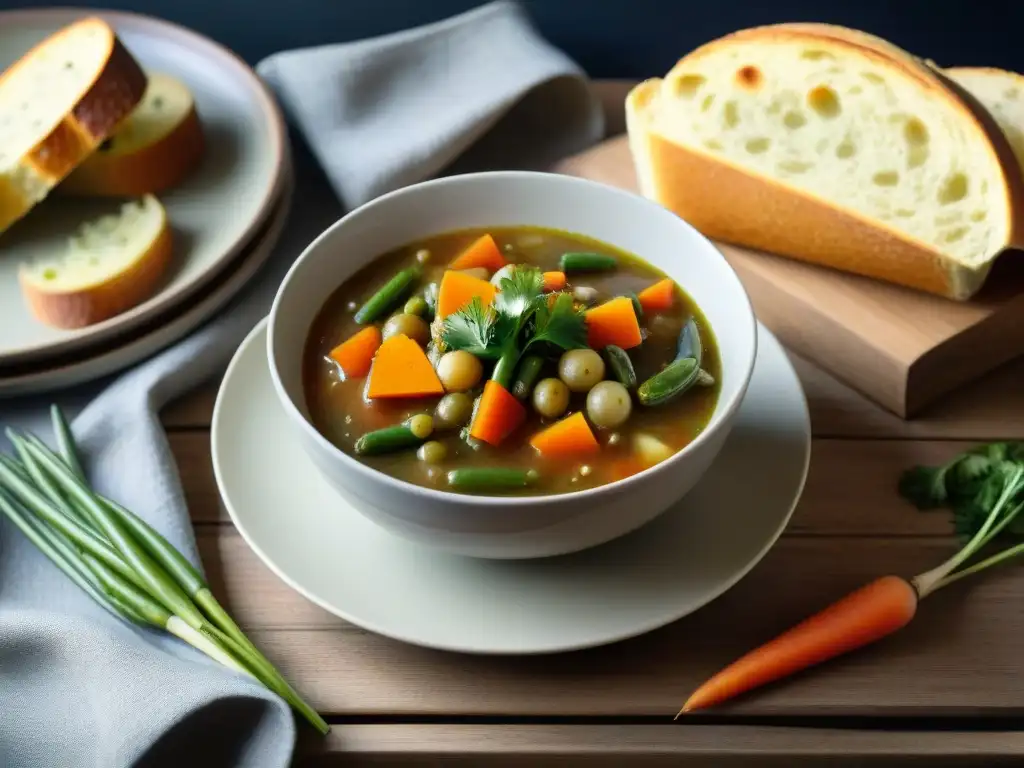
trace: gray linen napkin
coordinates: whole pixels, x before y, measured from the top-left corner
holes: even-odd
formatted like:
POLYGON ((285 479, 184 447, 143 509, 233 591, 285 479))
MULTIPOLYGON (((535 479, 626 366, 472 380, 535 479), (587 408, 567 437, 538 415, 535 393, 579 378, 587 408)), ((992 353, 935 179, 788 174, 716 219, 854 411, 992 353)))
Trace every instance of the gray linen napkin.
MULTIPOLYGON (((517 5, 500 1, 440 23, 372 40, 277 54, 257 67, 305 138, 327 177, 296 151, 297 188, 288 227, 269 265, 230 306, 196 333, 110 381, 51 396, 0 401, 0 422, 31 428, 49 440, 46 406, 54 398, 77 415, 72 424, 95 486, 144 516, 198 565, 195 543, 178 474, 157 414, 163 405, 221 372, 242 338, 266 312, 280 280, 298 252, 341 213, 335 193, 349 209, 385 192, 431 176, 482 167, 538 167, 597 140, 603 128, 598 105, 589 94, 583 74, 569 59, 542 41, 517 5)), ((209 765, 276 768, 290 764, 295 740, 295 721, 285 704, 258 685, 205 659, 178 641, 120 623, 92 603, 0 516, 0 767, 209 765)))

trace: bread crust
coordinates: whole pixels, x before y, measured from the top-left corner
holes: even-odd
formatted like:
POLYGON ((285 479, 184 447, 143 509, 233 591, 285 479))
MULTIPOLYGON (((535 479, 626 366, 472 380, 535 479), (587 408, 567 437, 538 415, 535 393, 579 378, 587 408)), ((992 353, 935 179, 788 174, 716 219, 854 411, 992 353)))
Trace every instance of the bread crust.
POLYGON ((118 155, 106 156, 101 152, 96 153, 70 174, 57 189, 62 194, 96 197, 132 197, 158 193, 175 187, 196 169, 205 151, 205 138, 194 104, 184 119, 161 139, 134 152, 118 155))
POLYGON ((103 64, 80 94, 75 97, 60 121, 19 160, 20 167, 35 179, 41 192, 41 197, 23 194, 20 201, 14 199, 0 210, 0 233, 22 217, 115 130, 120 121, 130 113, 142 98, 147 82, 146 75, 106 22, 97 17, 87 17, 63 28, 40 42, 0 75, 0 85, 16 76, 44 51, 59 46, 69 35, 83 27, 91 27, 94 34, 101 35, 109 49, 103 64))
MULTIPOLYGON (((641 192, 676 213, 712 238, 964 301, 978 291, 988 274, 989 265, 973 271, 960 266, 927 244, 853 210, 834 205, 779 180, 742 167, 696 147, 683 147, 654 132, 644 112, 662 80, 650 79, 636 86, 627 97, 627 128, 641 192)), ((1009 143, 990 115, 958 85, 917 58, 871 35, 823 24, 783 24, 742 30, 706 44, 679 60, 666 79, 710 51, 747 39, 798 39, 856 48, 862 54, 898 68, 962 113, 974 124, 1000 169, 1009 217, 1004 241, 991 255, 1018 244, 1024 232, 1024 180, 1009 143)))
POLYGON ((132 263, 129 268, 108 280, 79 290, 56 292, 47 291, 22 275, 20 279, 22 293, 33 316, 42 323, 62 329, 77 329, 98 323, 115 316, 140 303, 153 294, 162 280, 173 254, 173 234, 165 218, 160 232, 143 254, 132 263))

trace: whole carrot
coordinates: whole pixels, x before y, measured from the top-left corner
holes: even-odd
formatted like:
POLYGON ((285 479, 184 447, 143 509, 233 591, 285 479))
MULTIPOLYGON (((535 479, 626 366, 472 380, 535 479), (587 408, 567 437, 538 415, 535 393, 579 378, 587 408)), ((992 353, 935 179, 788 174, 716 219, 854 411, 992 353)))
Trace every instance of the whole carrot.
MULTIPOLYGON (((749 652, 710 678, 691 695, 677 715, 714 706, 751 690, 874 642, 906 626, 915 616, 919 602, 930 594, 966 576, 1024 553, 1024 544, 1018 544, 969 567, 956 571, 963 563, 1005 529, 1024 507, 1024 500, 1018 500, 1024 493, 1024 462, 999 461, 992 463, 991 481, 998 484, 998 492, 991 495, 996 500, 972 538, 951 558, 939 566, 908 580, 891 575, 881 577, 861 587, 773 639, 749 652)), ((937 488, 943 488, 949 469, 948 465, 935 471, 928 477, 928 491, 935 495, 937 488)))

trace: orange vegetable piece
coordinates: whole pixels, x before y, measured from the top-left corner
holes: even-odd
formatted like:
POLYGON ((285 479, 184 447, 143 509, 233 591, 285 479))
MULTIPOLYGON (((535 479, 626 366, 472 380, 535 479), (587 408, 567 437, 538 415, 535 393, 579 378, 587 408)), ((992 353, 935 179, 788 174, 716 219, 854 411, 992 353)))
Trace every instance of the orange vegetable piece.
POLYGON ((368 379, 367 397, 371 399, 396 398, 414 398, 444 394, 444 389, 424 351, 417 342, 402 333, 390 337, 381 344, 373 360, 368 379))
POLYGON ((673 280, 665 278, 647 287, 637 295, 644 312, 653 314, 670 310, 675 300, 675 284, 673 280))
POLYGON ((712 677, 693 693, 680 712, 686 712, 713 706, 754 688, 871 643, 896 631, 910 622, 916 613, 919 598, 913 586, 906 580, 896 576, 884 576, 863 586, 765 644, 753 650, 712 677))
POLYGON ((543 272, 543 291, 548 292, 552 292, 561 291, 565 286, 567 281, 565 273, 560 271, 543 272))
POLYGON ((497 292, 497 288, 489 282, 458 271, 448 270, 444 273, 439 287, 437 303, 437 315, 442 318, 458 311, 471 302, 474 297, 479 297, 485 306, 489 305, 493 300, 497 292))
POLYGON ((490 234, 485 234, 476 240, 451 263, 448 268, 452 270, 462 270, 483 267, 495 272, 506 265, 507 261, 502 255, 496 243, 490 234))
POLYGON ((585 312, 588 336, 588 346, 595 349, 600 349, 611 344, 626 349, 638 346, 642 341, 639 325, 632 301, 627 297, 618 297, 585 312))
POLYGON ((548 457, 587 454, 599 451, 600 447, 582 412, 580 411, 549 426, 531 437, 530 444, 541 454, 548 457))
POLYGON ((370 370, 374 355, 380 346, 382 338, 380 330, 375 326, 367 326, 359 331, 331 350, 330 356, 339 366, 347 379, 365 377, 370 370))
POLYGON ((485 384, 478 407, 471 426, 470 435, 474 438, 495 446, 499 444, 521 425, 526 416, 526 410, 522 403, 498 382, 489 379, 485 384))

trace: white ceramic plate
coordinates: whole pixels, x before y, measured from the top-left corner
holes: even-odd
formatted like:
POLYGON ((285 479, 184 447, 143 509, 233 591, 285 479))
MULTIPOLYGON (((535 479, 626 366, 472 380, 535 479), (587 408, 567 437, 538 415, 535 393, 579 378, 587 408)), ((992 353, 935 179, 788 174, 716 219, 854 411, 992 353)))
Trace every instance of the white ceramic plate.
POLYGON ((265 226, 249 244, 248 248, 222 274, 183 306, 176 306, 165 315, 158 315, 134 334, 112 346, 106 345, 64 358, 54 365, 24 366, 11 375, 0 375, 0 398, 42 393, 50 390, 77 385, 106 376, 141 361, 182 338, 206 321, 238 294, 272 255, 287 222, 293 194, 292 171, 288 164, 282 193, 265 226))
POLYGON ((500 561, 460 557, 421 547, 386 533, 340 499, 321 478, 295 440, 273 390, 267 361, 265 321, 240 346, 221 384, 212 421, 212 460, 223 504, 246 541, 283 581, 321 607, 370 631, 421 646, 468 653, 527 654, 574 650, 614 642, 656 629, 698 609, 730 588, 762 558, 784 529, 803 488, 810 456, 810 421, 801 385, 777 339, 761 326, 754 375, 732 434, 708 474, 680 503, 643 528, 613 542, 572 555, 528 561, 500 561))
MULTIPOLYGON (((160 70, 179 77, 193 90, 208 145, 201 167, 178 187, 160 195, 176 235, 176 257, 164 286, 148 300, 114 318, 83 329, 69 331, 51 328, 33 319, 21 296, 16 276, 20 261, 62 248, 68 235, 81 221, 118 206, 117 201, 79 201, 50 196, 0 238, 0 365, 51 359, 135 328, 201 289, 252 239, 271 213, 284 180, 285 134, 281 114, 266 88, 249 67, 228 50, 195 33, 164 21, 128 13, 100 12, 116 29, 124 44, 146 70, 160 70)), ((5 68, 51 31, 92 12, 86 9, 0 11, 0 67, 5 68)))

